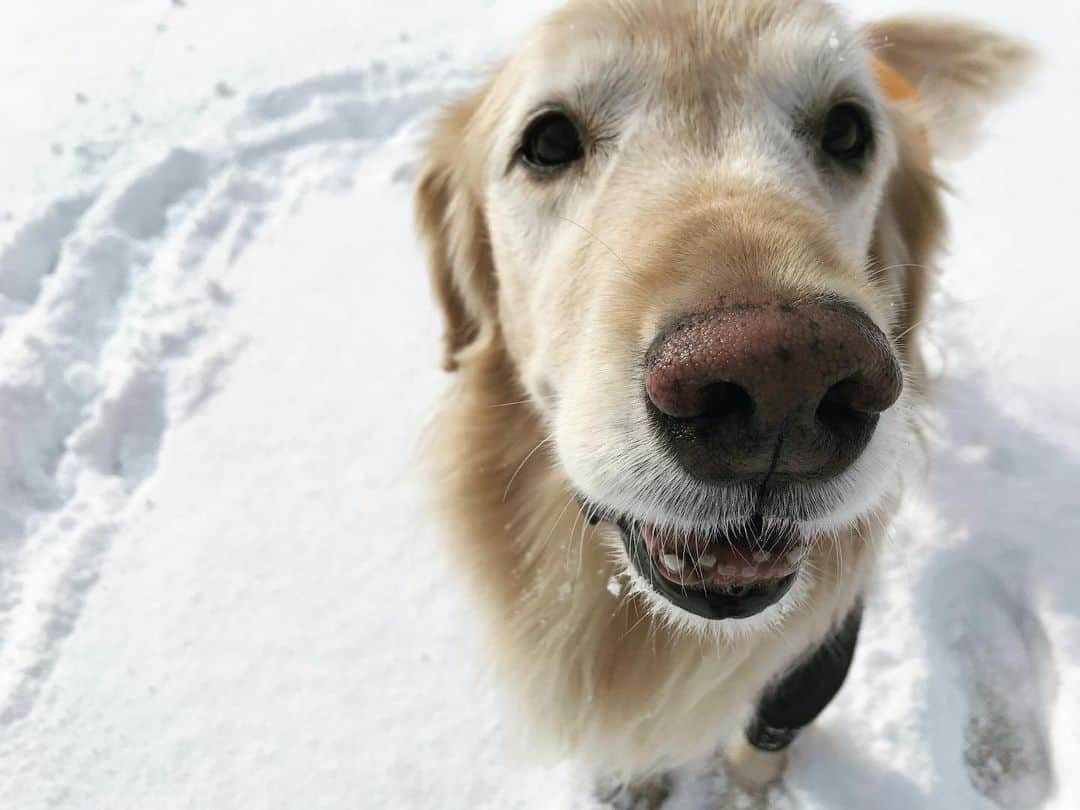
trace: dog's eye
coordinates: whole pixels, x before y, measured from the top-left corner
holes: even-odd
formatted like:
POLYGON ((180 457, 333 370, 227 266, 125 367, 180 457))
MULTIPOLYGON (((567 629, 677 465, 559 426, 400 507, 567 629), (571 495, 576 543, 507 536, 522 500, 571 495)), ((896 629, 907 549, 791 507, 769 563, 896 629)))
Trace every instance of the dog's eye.
POLYGON ((833 107, 828 114, 824 124, 821 145, 824 152, 836 160, 846 162, 854 162, 865 156, 872 142, 872 129, 866 112, 856 104, 845 102, 833 107))
POLYGON ((521 152, 524 161, 533 168, 550 171, 574 162, 581 158, 584 152, 580 135, 573 121, 562 112, 552 111, 542 115, 528 125, 523 137, 521 152))

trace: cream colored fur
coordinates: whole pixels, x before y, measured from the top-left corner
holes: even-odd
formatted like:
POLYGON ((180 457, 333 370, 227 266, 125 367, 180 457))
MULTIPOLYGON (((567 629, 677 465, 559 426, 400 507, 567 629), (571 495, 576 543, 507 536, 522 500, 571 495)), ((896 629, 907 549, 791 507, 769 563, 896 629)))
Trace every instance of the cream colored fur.
POLYGON ((924 312, 930 265, 942 237, 941 189, 922 141, 950 143, 970 131, 983 104, 1017 73, 1024 50, 994 34, 959 23, 887 21, 857 31, 819 0, 576 0, 539 26, 482 88, 447 111, 436 128, 420 171, 417 204, 437 300, 446 318, 445 364, 457 377, 429 437, 441 518, 488 621, 501 680, 515 696, 532 738, 555 754, 581 757, 597 770, 629 777, 677 764, 712 749, 736 728, 764 684, 827 634, 865 589, 915 443, 913 418, 922 384, 915 334, 924 312), (588 526, 573 493, 661 524, 682 527, 745 517, 746 498, 734 492, 721 516, 653 438, 643 411, 641 358, 661 325, 734 283, 797 294, 836 293, 864 309, 894 340, 908 374, 904 397, 884 418, 868 450, 847 474, 821 489, 822 515, 803 526, 814 547, 791 594, 754 619, 708 623, 654 596, 629 566, 614 526, 588 526), (878 117, 877 154, 862 178, 837 180, 817 170, 790 131, 797 110, 813 114, 836 93, 858 94, 878 117), (572 104, 599 129, 593 158, 570 175, 540 183, 515 166, 512 155, 531 111, 552 100, 572 104), (876 88, 867 62, 872 49, 928 93, 929 108, 890 104, 876 88))

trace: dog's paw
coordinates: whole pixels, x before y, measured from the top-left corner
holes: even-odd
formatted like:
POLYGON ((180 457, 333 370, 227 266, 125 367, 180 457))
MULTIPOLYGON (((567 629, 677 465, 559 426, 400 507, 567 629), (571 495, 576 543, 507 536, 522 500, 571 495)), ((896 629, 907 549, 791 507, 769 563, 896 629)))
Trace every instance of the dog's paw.
POLYGON ((760 750, 751 745, 743 733, 739 732, 732 739, 725 748, 724 755, 728 777, 731 783, 749 794, 761 793, 781 778, 786 765, 786 753, 782 751, 773 752, 760 750))
POLYGON ((607 781, 597 785, 594 792, 596 798, 604 807, 613 810, 660 810, 670 795, 671 791, 671 780, 669 775, 662 774, 655 776, 630 782, 619 782, 607 781))

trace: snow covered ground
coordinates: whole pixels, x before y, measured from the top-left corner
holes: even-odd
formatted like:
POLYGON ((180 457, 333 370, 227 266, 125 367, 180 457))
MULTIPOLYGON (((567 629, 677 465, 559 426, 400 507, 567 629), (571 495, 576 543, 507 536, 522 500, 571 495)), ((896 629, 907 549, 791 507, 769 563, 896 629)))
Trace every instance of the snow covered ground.
MULTIPOLYGON (((411 227, 410 182, 420 136, 435 104, 473 82, 551 2, 366 3, 355 0, 114 0, 0 3, 0 658, 0 808, 590 808, 570 766, 533 764, 501 714, 468 604, 448 569, 417 478, 415 440, 445 383, 437 369, 437 323, 411 227)), ((1026 94, 995 117, 981 152, 946 172, 955 187, 952 248, 931 332, 937 387, 926 492, 913 497, 884 562, 851 678, 840 699, 798 745, 784 783, 767 798, 769 808, 1078 808, 1080 800, 1080 362, 1078 201, 1080 105, 1080 6, 1055 1, 849 2, 858 18, 914 7, 969 13, 1030 38, 1043 51, 1044 66, 1026 94)), ((677 776, 669 810, 709 807, 724 795, 723 773, 705 762, 677 776)))

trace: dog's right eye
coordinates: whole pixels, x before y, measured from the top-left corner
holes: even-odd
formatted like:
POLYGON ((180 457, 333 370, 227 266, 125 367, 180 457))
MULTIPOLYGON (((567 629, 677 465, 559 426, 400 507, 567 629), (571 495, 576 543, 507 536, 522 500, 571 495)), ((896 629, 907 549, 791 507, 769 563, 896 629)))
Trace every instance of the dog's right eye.
POLYGON ((521 155, 525 163, 532 168, 546 172, 559 169, 580 159, 584 153, 581 137, 575 124, 566 114, 558 111, 551 111, 543 114, 529 124, 524 133, 521 148, 521 155))

